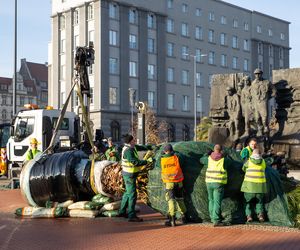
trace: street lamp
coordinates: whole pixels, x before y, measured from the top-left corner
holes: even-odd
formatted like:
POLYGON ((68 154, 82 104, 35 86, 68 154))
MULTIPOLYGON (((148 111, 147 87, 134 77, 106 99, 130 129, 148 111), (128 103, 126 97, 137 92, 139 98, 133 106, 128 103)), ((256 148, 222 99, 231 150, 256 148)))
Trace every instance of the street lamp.
POLYGON ((194 141, 197 141, 197 83, 196 79, 197 77, 196 66, 196 59, 200 57, 200 58, 203 57, 207 56, 207 54, 194 55, 192 54, 186 54, 184 53, 183 55, 192 57, 193 59, 193 64, 194 82, 194 141))
POLYGON ((130 88, 128 89, 129 93, 129 97, 131 109, 131 130, 132 136, 134 131, 134 125, 133 127, 134 122, 133 117, 133 112, 135 100, 136 90, 132 88, 130 88))

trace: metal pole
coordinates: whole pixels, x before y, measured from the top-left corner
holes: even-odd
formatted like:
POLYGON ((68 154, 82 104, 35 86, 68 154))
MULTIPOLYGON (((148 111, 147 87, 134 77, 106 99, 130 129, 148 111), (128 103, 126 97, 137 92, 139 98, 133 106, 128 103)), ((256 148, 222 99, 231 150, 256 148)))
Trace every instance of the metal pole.
POLYGON ((197 93, 196 72, 196 57, 194 54, 193 58, 194 62, 194 141, 197 141, 197 93))
POLYGON ((17 112, 16 105, 16 95, 17 77, 17 0, 15 0, 15 19, 14 36, 14 74, 13 91, 13 115, 15 116, 17 112))

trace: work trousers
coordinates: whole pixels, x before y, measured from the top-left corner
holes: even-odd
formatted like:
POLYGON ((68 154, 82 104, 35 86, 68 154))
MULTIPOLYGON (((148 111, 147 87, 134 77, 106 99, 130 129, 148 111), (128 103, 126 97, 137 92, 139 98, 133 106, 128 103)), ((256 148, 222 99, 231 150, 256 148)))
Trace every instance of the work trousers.
POLYGON ((220 184, 212 183, 206 183, 207 187, 209 204, 209 213, 211 220, 212 223, 222 222, 221 211, 221 206, 224 195, 224 185, 220 184))
POLYGON ((264 209, 263 198, 264 198, 264 194, 260 193, 244 193, 245 201, 246 201, 246 205, 245 210, 246 216, 252 216, 251 203, 254 203, 255 205, 255 210, 256 214, 259 214, 263 213, 264 209))
POLYGON ((125 214, 126 212, 127 207, 128 209, 128 218, 132 218, 136 217, 135 207, 137 199, 136 182, 137 176, 131 176, 123 175, 123 177, 125 185, 126 190, 122 197, 121 207, 120 208, 119 213, 121 214, 125 214))
POLYGON ((168 212, 170 216, 175 216, 177 210, 178 211, 182 214, 182 215, 186 213, 186 207, 184 202, 183 193, 183 183, 181 182, 178 182, 174 183, 165 183, 166 194, 165 196, 168 203, 168 212))

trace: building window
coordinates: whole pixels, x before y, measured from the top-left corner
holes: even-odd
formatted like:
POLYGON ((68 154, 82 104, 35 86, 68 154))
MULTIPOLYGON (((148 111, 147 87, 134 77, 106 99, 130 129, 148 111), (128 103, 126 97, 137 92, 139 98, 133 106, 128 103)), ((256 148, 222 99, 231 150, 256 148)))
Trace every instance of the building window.
POLYGON ((198 26, 196 26, 195 29, 195 39, 202 40, 203 40, 203 31, 202 27, 198 26))
MULTIPOLYGON (((24 106, 25 102, 25 100, 24 96, 20 96, 20 105, 23 106, 24 106)), ((5 98, 5 102, 6 104, 6 100, 5 98)))
POLYGON ((214 30, 209 30, 208 37, 208 41, 212 43, 214 43, 215 39, 214 38, 214 30))
POLYGON ((269 57, 273 57, 274 52, 273 54, 274 49, 273 51, 273 46, 271 45, 269 45, 269 57))
POLYGON ((238 48, 238 37, 237 36, 233 36, 232 39, 232 47, 234 48, 238 48))
POLYGON ((227 55, 223 54, 221 56, 221 66, 223 67, 227 67, 227 55))
POLYGON ((7 103, 7 98, 4 94, 2 97, 2 105, 6 105, 7 103))
POLYGON ((168 94, 168 100, 167 98, 168 101, 167 106, 169 110, 173 110, 174 108, 174 106, 175 94, 168 94))
POLYGON ((94 19, 94 8, 93 4, 89 4, 88 7, 88 20, 90 20, 94 19))
POLYGON ((209 21, 215 21, 215 16, 214 12, 209 12, 209 21))
POLYGON ((220 36, 220 44, 224 46, 228 45, 227 44, 227 38, 225 33, 221 33, 220 36))
POLYGON ((182 46, 181 51, 181 58, 184 60, 188 60, 189 54, 189 50, 187 46, 182 46))
POLYGON ((117 142, 120 141, 120 132, 121 134, 120 124, 116 121, 112 121, 110 125, 111 129, 111 134, 112 140, 117 142))
POLYGON ((237 57, 233 57, 232 62, 232 67, 233 69, 237 69, 238 67, 238 58, 237 57))
POLYGON ((113 3, 109 3, 109 17, 115 19, 117 18, 117 5, 113 3))
POLYGON ((249 60, 248 59, 244 59, 244 61, 243 70, 247 72, 249 71, 249 60))
POLYGON ((196 75, 196 84, 197 86, 201 86, 202 84, 202 74, 199 72, 197 72, 196 75))
POLYGON ((189 97, 187 95, 183 95, 182 110, 184 111, 188 111, 189 109, 189 97))
POLYGON ((202 56, 201 49, 197 49, 195 50, 196 62, 198 63, 202 62, 202 58, 201 60, 202 56))
POLYGON ((137 24, 137 10, 133 9, 130 9, 129 12, 129 23, 133 24, 137 24))
POLYGON ((172 43, 167 43, 167 56, 172 57, 174 56, 174 46, 176 46, 172 43))
POLYGON ((237 19, 233 19, 233 28, 238 28, 238 20, 237 19))
POLYGON ((79 21, 79 10, 77 9, 75 9, 73 13, 73 23, 74 25, 78 25, 79 21))
POLYGON ((153 108, 154 106, 154 92, 152 91, 148 91, 148 103, 149 107, 153 108))
POLYGON ((117 44, 117 32, 112 30, 109 30, 109 45, 116 46, 117 44))
POLYGON ((61 30, 64 30, 65 28, 65 16, 63 15, 62 14, 59 18, 59 25, 61 30))
POLYGON ((273 32, 272 29, 270 29, 268 30, 268 34, 271 38, 273 36, 273 32))
POLYGON ((170 82, 174 82, 174 68, 170 68, 170 66, 167 70, 167 81, 170 82))
POLYGON ((227 20, 225 16, 221 16, 221 24, 226 25, 227 24, 227 20))
POLYGON ((167 32, 172 33, 174 33, 174 20, 172 19, 167 19, 167 32))
POLYGON ((155 40, 152 38, 148 38, 148 53, 155 53, 155 40))
POLYGON ((184 85, 188 85, 189 79, 189 71, 187 70, 182 70, 181 79, 181 83, 184 85))
POLYGON ((182 133, 182 137, 183 135, 182 140, 185 141, 189 141, 190 139, 190 132, 189 128, 185 123, 183 126, 182 133))
POLYGON ((285 40, 285 34, 283 33, 280 34, 280 39, 283 40, 285 40))
POLYGON ((249 30, 249 26, 248 22, 244 22, 244 30, 247 31, 249 30))
POLYGON ((167 129, 168 133, 168 141, 170 142, 175 141, 175 129, 174 125, 169 123, 168 126, 168 131, 167 129))
POLYGON ((94 42, 94 30, 92 30, 88 32, 88 41, 90 42, 94 42))
POLYGON ((214 75, 210 74, 209 73, 208 78, 209 87, 211 87, 213 82, 213 76, 214 75))
POLYGON ((5 120, 7 119, 7 112, 4 108, 4 110, 2 110, 2 119, 5 120))
POLYGON ((109 58, 109 73, 112 74, 117 74, 118 70, 117 72, 118 66, 118 59, 116 58, 109 58))
POLYGON ((284 57, 284 51, 282 47, 280 47, 279 50, 279 59, 281 59, 281 61, 284 57))
POLYGON ((257 33, 262 33, 262 29, 261 25, 257 25, 256 29, 257 33))
POLYGON ((129 37, 129 48, 132 49, 137 49, 137 39, 136 35, 130 34, 129 37))
POLYGON ((93 105, 94 103, 94 89, 92 86, 90 89, 90 104, 93 105))
POLYGON ((196 8, 196 12, 195 13, 197 17, 203 16, 202 15, 202 10, 200 8, 196 8))
POLYGON ((186 36, 186 38, 189 34, 188 28, 188 24, 186 23, 182 23, 181 28, 181 34, 182 36, 186 36))
POLYGON ((117 88, 115 87, 110 87, 109 90, 109 103, 113 105, 116 105, 117 103, 117 88))
POLYGON ((263 55, 263 45, 260 41, 258 44, 258 53, 259 55, 263 55))
POLYGON ((131 61, 129 63, 129 76, 132 77, 137 77, 137 62, 131 61))
POLYGON ((243 43, 244 46, 243 47, 245 51, 250 51, 250 44, 248 39, 244 39, 244 45, 243 43))
POLYGON ((154 29, 155 23, 154 15, 152 14, 148 14, 147 17, 147 22, 148 28, 153 29, 154 29))
POLYGON ((269 76, 272 77, 273 65, 274 64, 270 64, 269 67, 269 76))
POLYGON ((197 112, 201 114, 203 113, 203 102, 202 97, 199 93, 197 96, 197 112))
POLYGON ((155 66, 151 64, 148 64, 148 79, 152 79, 151 80, 155 79, 155 66))
POLYGON ((213 65, 215 64, 215 52, 211 51, 209 53, 208 64, 213 65))
POLYGON ((184 3, 182 5, 182 11, 183 13, 187 13, 188 11, 188 5, 184 3))
POLYGON ((65 39, 61 39, 60 48, 60 53, 65 53, 66 45, 66 40, 65 39))
POLYGON ((173 8, 173 6, 174 0, 167 0, 167 7, 170 8, 168 9, 173 8))

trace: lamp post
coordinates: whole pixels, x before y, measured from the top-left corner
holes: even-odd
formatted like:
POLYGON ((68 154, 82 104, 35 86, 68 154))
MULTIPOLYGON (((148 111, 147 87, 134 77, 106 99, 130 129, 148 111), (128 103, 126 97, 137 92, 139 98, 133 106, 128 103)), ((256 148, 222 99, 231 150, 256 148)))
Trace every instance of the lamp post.
POLYGON ((130 88, 128 89, 129 93, 129 97, 131 109, 131 130, 132 136, 134 131, 133 125, 134 121, 133 120, 133 111, 135 99, 136 90, 132 88, 130 88))
POLYGON ((185 54, 183 55, 189 56, 193 58, 193 66, 194 84, 194 141, 197 141, 197 80, 196 63, 196 59, 200 57, 200 58, 203 57, 208 56, 205 54, 196 55, 190 54, 185 54))
POLYGON ((14 74, 13 91, 13 115, 16 115, 17 111, 16 99, 17 93, 17 87, 16 89, 17 83, 17 0, 15 0, 15 7, 14 32, 14 74))

